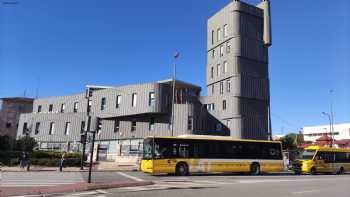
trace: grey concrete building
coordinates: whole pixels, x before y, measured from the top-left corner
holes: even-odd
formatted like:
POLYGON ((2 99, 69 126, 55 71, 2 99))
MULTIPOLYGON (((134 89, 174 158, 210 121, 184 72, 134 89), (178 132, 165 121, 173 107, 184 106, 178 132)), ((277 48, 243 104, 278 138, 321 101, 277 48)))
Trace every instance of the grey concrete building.
POLYGON ((267 139, 269 132, 269 90, 268 57, 268 48, 271 44, 271 31, 270 20, 269 1, 264 1, 257 6, 250 5, 236 0, 230 3, 214 15, 208 20, 207 57, 207 86, 208 96, 201 98, 202 103, 206 104, 208 110, 215 121, 217 130, 225 129, 231 133, 229 135, 239 138, 256 139, 267 139))
POLYGON ((19 124, 20 114, 23 113, 28 113, 32 112, 33 103, 33 99, 31 98, 15 97, 11 98, 0 98, 0 135, 3 136, 8 136, 11 138, 15 139, 17 134, 17 129, 19 124))
POLYGON ((142 147, 143 137, 153 135, 171 136, 171 118, 174 113, 174 135, 191 134, 222 135, 230 135, 238 138, 255 139, 267 139, 269 132, 269 88, 268 65, 268 48, 271 44, 271 35, 269 1, 264 1, 256 6, 237 1, 233 1, 208 19, 207 58, 207 82, 208 96, 200 96, 201 87, 185 82, 176 80, 175 104, 172 108, 172 80, 167 80, 150 83, 110 87, 100 86, 87 86, 92 92, 88 99, 85 93, 69 96, 35 99, 32 113, 22 115, 20 121, 18 129, 18 138, 28 132, 40 142, 40 149, 55 149, 80 150, 80 134, 87 129, 87 110, 93 118, 91 130, 97 130, 97 151, 99 160, 114 160, 139 154, 142 147))
MULTIPOLYGON (((99 154, 97 159, 104 160, 113 160, 118 156, 129 156, 135 154, 139 154, 142 147, 143 137, 153 135, 171 135, 172 99, 172 80, 166 80, 157 82, 113 87, 97 86, 88 86, 92 93, 90 99, 90 105, 88 106, 88 101, 85 93, 76 95, 57 97, 38 99, 34 100, 33 113, 22 114, 18 130, 18 136, 26 135, 27 132, 38 141, 41 149, 61 149, 77 151, 82 149, 79 142, 81 133, 87 129, 87 113, 88 108, 92 117, 92 122, 90 130, 97 130, 97 141, 99 154), (100 118, 99 122, 96 118, 100 118)), ((174 112, 174 135, 189 134, 193 134, 201 130, 199 117, 197 116, 203 108, 199 100, 201 88, 197 86, 181 81, 177 80, 176 84, 174 112)))

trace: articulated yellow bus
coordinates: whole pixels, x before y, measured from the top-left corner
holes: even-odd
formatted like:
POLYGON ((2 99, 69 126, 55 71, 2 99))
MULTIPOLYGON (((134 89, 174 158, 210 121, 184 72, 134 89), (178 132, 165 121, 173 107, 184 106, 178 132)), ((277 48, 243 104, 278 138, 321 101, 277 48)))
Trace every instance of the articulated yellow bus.
POLYGON ((238 140, 230 137, 214 136, 185 135, 176 137, 147 137, 144 141, 144 145, 143 158, 141 164, 141 168, 143 172, 154 174, 159 174, 163 173, 174 174, 181 176, 187 175, 191 173, 235 172, 249 172, 255 176, 263 172, 278 172, 282 171, 284 167, 282 155, 282 147, 280 142, 249 140, 238 140))
POLYGON ((326 147, 310 146, 306 148, 302 152, 297 160, 292 163, 293 170, 296 174, 300 174, 304 173, 308 174, 327 173, 342 174, 346 172, 346 171, 350 171, 350 149, 330 148, 326 147))

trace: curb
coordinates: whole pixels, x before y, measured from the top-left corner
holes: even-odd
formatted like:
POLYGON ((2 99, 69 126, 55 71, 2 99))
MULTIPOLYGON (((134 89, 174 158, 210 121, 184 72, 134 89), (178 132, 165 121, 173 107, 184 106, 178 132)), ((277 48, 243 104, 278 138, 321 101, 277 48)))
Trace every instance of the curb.
MULTIPOLYGON (((42 170, 35 170, 25 171, 13 170, 0 170, 0 172, 20 172, 24 173, 31 172, 59 172, 59 170, 44 169, 42 170)), ((108 170, 102 170, 104 169, 94 170, 93 168, 92 172, 130 172, 141 171, 139 170, 130 169, 108 170)), ((88 169, 80 170, 66 170, 62 169, 64 170, 60 173, 71 172, 86 172, 90 171, 88 169)))
POLYGON ((106 189, 126 187, 131 187, 151 185, 155 183, 148 181, 143 181, 141 182, 117 182, 93 183, 89 184, 85 182, 78 183, 69 185, 62 185, 46 187, 31 187, 33 188, 27 187, 0 187, 0 196, 2 197, 9 196, 38 195, 40 196, 45 195, 57 195, 61 194, 78 192, 85 191, 101 189, 106 189), (12 189, 12 191, 6 191, 7 188, 7 190, 12 189))

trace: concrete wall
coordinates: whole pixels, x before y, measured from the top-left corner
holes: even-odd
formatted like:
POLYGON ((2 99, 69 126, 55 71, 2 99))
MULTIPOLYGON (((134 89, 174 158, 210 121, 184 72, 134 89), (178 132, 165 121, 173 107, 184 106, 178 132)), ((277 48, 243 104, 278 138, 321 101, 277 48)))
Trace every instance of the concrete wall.
MULTIPOLYGON (((148 83, 144 84, 129 85, 92 91, 91 102, 92 104, 90 113, 92 117, 91 130, 97 130, 97 117, 102 118, 102 126, 96 137, 96 140, 105 141, 125 139, 139 139, 151 135, 171 135, 171 125, 170 127, 172 109, 171 102, 171 85, 164 83, 148 83), (149 92, 155 92, 155 101, 153 106, 149 105, 149 92), (132 107, 132 94, 137 93, 137 100, 136 107, 132 107), (121 103, 117 109, 116 102, 117 95, 121 95, 121 103), (104 97, 106 102, 103 110, 101 110, 101 101, 104 97), (132 132, 132 122, 136 122, 136 129, 132 132), (116 125, 116 121, 119 121, 119 130, 115 129, 116 125), (150 127, 151 119, 154 119, 154 126, 150 127)), ((61 143, 79 141, 82 128, 82 122, 85 122, 85 130, 87 123, 87 100, 84 94, 77 95, 36 99, 34 102, 34 113, 26 114, 22 114, 19 124, 18 131, 18 137, 24 136, 23 126, 26 122, 31 135, 41 142, 57 142, 61 143), (55 129, 53 134, 49 135, 50 125, 51 121, 55 123, 55 129), (67 122, 70 122, 70 132, 66 136, 65 131, 67 122), (78 113, 73 111, 75 102, 79 103, 78 113), (39 131, 36 133, 35 128, 38 121, 40 125, 39 131), (66 110, 62 113, 60 109, 64 102, 66 110), (49 105, 53 104, 54 108, 53 112, 49 112, 49 105), (41 112, 37 112, 38 106, 41 106, 41 112)), ((175 104, 174 113, 175 120, 174 129, 174 135, 189 134, 201 129, 198 120, 196 110, 201 107, 198 97, 194 98, 192 93, 183 104, 175 104), (188 120, 189 116, 193 118, 192 128, 188 130, 188 120)), ((194 92, 198 91, 198 87, 192 87, 179 83, 177 88, 193 88, 194 92)))
POLYGON ((4 98, 0 100, 0 135, 3 135, 2 136, 6 135, 12 138, 16 138, 17 132, 17 131, 19 124, 20 114, 23 113, 27 113, 32 112, 33 106, 33 99, 25 98, 4 98))
POLYGON ((267 110, 269 94, 268 71, 268 48, 264 45, 263 34, 264 23, 263 18, 264 14, 263 10, 251 5, 240 2, 231 2, 208 20, 208 35, 207 44, 208 48, 207 55, 207 79, 208 97, 202 100, 204 104, 214 104, 216 108, 209 113, 230 130, 230 135, 239 138, 267 139, 268 129, 268 114, 267 110), (226 110, 222 109, 224 100, 226 101, 226 110), (227 26, 227 36, 224 35, 224 27, 227 26), (218 29, 220 29, 220 40, 218 40, 218 29), (227 68, 225 73, 224 65, 227 61, 227 68), (231 83, 228 91, 228 79, 231 83), (224 91, 219 91, 222 85, 224 91))

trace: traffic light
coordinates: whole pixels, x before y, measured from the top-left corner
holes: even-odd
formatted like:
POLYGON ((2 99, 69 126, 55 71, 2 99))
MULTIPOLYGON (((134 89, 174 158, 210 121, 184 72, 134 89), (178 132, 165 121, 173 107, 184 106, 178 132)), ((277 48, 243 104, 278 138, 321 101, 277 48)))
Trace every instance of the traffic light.
POLYGON ((87 135, 85 134, 81 134, 80 143, 85 144, 87 139, 87 135))

